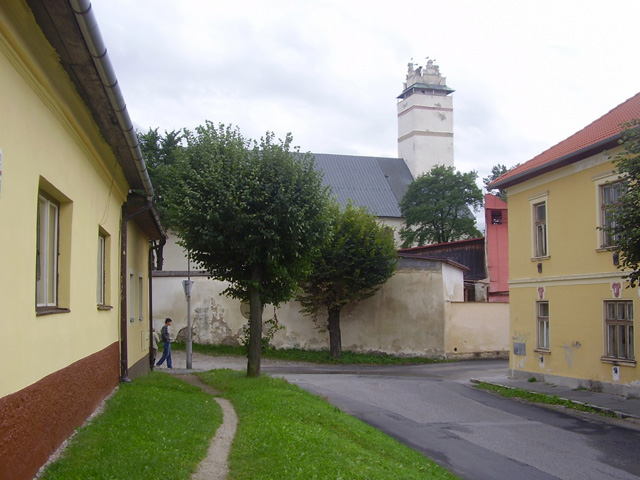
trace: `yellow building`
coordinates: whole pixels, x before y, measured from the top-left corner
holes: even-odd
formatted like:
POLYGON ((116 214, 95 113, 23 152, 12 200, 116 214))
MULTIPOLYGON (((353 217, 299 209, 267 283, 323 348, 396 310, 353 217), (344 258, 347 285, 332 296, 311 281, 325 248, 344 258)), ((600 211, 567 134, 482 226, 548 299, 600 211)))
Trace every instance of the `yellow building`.
POLYGON ((614 240, 597 227, 603 227, 607 220, 605 210, 607 204, 615 203, 620 185, 612 160, 620 149, 621 123, 640 117, 640 94, 637 94, 578 132, 494 181, 490 188, 507 189, 509 218, 510 330, 512 345, 510 360, 510 375, 516 377, 533 377, 551 383, 636 395, 640 393, 640 377, 636 354, 640 341, 634 333, 634 318, 640 311, 640 289, 625 288, 624 273, 617 269, 618 259, 613 249, 614 240))
POLYGON ((150 200, 153 193, 133 128, 91 10, 83 13, 82 2, 62 0, 18 0, 0 3, 0 258, 0 330, 3 334, 0 358, 0 479, 31 479, 41 465, 119 383, 149 371, 149 241, 161 239, 164 234, 150 200))

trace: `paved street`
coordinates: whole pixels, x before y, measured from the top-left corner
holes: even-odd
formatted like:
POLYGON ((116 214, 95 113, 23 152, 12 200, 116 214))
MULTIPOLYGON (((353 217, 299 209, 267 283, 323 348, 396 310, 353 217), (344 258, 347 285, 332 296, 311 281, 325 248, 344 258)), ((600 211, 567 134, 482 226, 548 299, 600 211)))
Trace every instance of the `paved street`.
MULTIPOLYGON (((474 388, 469 379, 474 378, 506 378, 507 361, 478 361, 428 365, 372 367, 307 365, 265 360, 262 367, 263 373, 282 377, 313 393, 320 395, 345 412, 355 416, 419 451, 463 478, 472 480, 531 479, 640 479, 640 431, 622 421, 605 420, 595 415, 574 415, 503 398, 474 388)), ((194 369, 246 368, 246 359, 205 359, 198 356, 194 361, 194 369)), ((173 363, 179 365, 180 359, 173 363)))

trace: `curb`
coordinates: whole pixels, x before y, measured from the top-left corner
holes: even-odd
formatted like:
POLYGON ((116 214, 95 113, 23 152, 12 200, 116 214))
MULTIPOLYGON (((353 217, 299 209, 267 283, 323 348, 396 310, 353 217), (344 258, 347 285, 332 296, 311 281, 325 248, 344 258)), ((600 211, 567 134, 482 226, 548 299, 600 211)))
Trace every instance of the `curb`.
POLYGON ((628 418, 636 420, 640 420, 640 416, 635 415, 615 410, 597 405, 563 397, 533 390, 528 390, 523 388, 505 385, 498 383, 471 378, 469 382, 476 384, 483 383, 494 386, 512 390, 516 390, 517 389, 529 391, 550 397, 556 397, 565 402, 576 405, 587 407, 607 415, 609 416, 613 416, 620 419, 624 419, 628 418))

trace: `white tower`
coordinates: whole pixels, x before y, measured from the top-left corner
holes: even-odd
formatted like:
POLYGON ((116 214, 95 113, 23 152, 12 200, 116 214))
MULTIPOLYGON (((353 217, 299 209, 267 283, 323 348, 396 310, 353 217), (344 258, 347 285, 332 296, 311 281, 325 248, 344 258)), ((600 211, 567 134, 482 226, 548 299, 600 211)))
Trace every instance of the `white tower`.
POLYGON ((453 103, 450 94, 454 91, 446 86, 446 78, 440 75, 439 68, 433 60, 429 60, 424 68, 419 66, 414 70, 414 63, 409 63, 407 76, 403 93, 398 97, 398 156, 404 159, 414 178, 429 171, 435 165, 453 166, 454 161, 453 150, 453 103))

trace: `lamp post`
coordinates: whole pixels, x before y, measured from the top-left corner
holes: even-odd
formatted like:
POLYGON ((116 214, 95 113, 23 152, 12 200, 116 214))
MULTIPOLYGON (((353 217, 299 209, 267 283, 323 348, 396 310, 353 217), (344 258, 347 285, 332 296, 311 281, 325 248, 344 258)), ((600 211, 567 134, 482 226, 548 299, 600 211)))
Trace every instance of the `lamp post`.
POLYGON ((187 332, 186 355, 186 368, 191 370, 192 366, 192 331, 191 310, 190 305, 191 301, 191 293, 192 287, 194 282, 190 279, 190 257, 188 254, 188 279, 182 281, 184 291, 187 302, 187 332))

